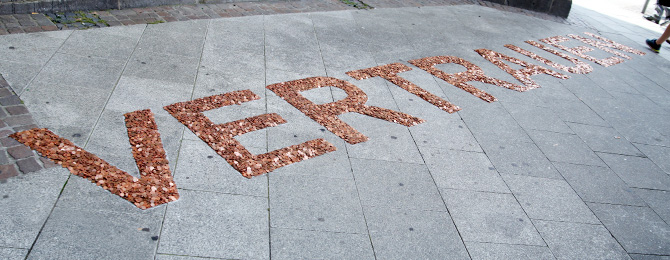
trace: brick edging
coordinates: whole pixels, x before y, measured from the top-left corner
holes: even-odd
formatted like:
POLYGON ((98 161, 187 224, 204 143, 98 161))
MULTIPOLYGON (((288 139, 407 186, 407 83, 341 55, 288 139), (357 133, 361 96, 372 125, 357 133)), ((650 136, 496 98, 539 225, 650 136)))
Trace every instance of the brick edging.
POLYGON ((57 165, 47 159, 40 156, 30 148, 8 136, 13 133, 38 127, 27 108, 16 94, 1 74, 0 77, 0 182, 12 177, 29 173, 56 166, 57 165))

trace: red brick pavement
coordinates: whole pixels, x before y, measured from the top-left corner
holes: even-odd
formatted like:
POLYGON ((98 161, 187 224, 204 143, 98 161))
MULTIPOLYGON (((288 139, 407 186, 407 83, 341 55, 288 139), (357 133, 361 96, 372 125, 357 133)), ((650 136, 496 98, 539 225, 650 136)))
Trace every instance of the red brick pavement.
MULTIPOLYGON (((92 11, 111 26, 128 25, 216 18, 258 15, 323 11, 351 10, 356 8, 345 4, 339 0, 301 0, 299 1, 272 1, 190 5, 178 5, 116 10, 92 11)), ((547 14, 529 11, 523 9, 501 5, 480 0, 367 0, 363 2, 375 8, 413 7, 470 4, 476 4, 501 10, 525 14, 531 16, 563 23, 568 23, 565 19, 547 14)), ((59 30, 60 29, 75 29, 75 26, 63 24, 55 25, 45 14, 15 14, 13 15, 0 15, 0 35, 9 34, 59 30)))

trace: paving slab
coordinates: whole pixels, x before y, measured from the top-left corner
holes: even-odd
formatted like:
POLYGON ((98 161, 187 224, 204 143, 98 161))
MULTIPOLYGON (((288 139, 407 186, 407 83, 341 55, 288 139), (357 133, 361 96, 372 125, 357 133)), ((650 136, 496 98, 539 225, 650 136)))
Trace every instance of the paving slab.
POLYGON ((42 171, 36 174, 22 175, 7 180, 3 183, 0 183, 2 190, 1 208, 5 221, 1 224, 3 230, 13 230, 13 232, 3 232, 0 237, 1 247, 8 247, 29 249, 38 235, 44 223, 47 219, 59 195, 59 191, 67 181, 69 175, 65 169, 53 168, 51 169, 42 171), (30 203, 30 207, 24 206, 30 203))
POLYGON ((381 207, 366 207, 365 212, 372 244, 375 249, 375 257, 389 259, 417 259, 438 258, 444 256, 448 256, 453 259, 470 259, 464 245, 460 235, 448 213, 443 211, 429 211, 405 209, 388 209, 381 207))
MULTIPOLYGON (((370 10, 355 10, 338 1, 324 0, 181 6, 99 11, 112 24, 141 24, 97 29, 26 34, 28 21, 0 16, 0 35, 0 72, 10 86, 0 79, 0 155, 1 171, 0 203, 7 203, 0 217, 11 220, 0 238, 0 254, 19 258, 218 259, 320 258, 370 259, 374 258, 413 259, 438 258, 475 259, 593 259, 660 258, 667 256, 669 174, 666 149, 670 144, 670 93, 665 83, 670 72, 665 48, 659 55, 649 52, 642 40, 660 35, 657 26, 644 26, 640 15, 602 15, 616 4, 610 2, 591 12, 576 0, 569 19, 557 19, 487 2, 442 0, 420 1, 365 1, 377 8, 370 10), (30 119, 136 177, 140 176, 131 152, 122 114, 143 109, 152 109, 181 199, 145 211, 59 166, 28 174, 11 171, 27 167, 25 161, 14 162, 29 150, 6 136, 32 126, 16 126, 30 119), (321 138, 338 149, 247 179, 163 108, 169 104, 248 89, 259 99, 202 112, 216 125, 269 113, 279 114, 287 123, 246 128, 250 132, 233 137, 255 155, 321 138), (355 145, 347 142, 301 112, 265 86, 317 76, 338 78, 354 85, 368 97, 355 101, 419 117, 426 122, 411 127, 348 111, 337 117, 370 139, 355 145), (496 65, 472 50, 484 48, 568 75, 568 80, 545 75, 530 75, 540 88, 521 92, 473 80, 467 83, 498 98, 491 104, 409 63, 410 60, 442 55, 462 58, 481 68, 485 75, 519 85, 523 83, 497 66, 505 64, 518 71, 524 67, 507 61, 496 65), (568 73, 504 47, 511 43, 566 67, 574 63, 523 42, 588 31, 647 52, 617 65, 604 66, 585 60, 594 70, 588 74, 568 73), (356 80, 345 72, 400 62, 412 70, 396 74, 425 90, 462 108, 450 114, 381 77, 356 80), (153 24, 160 16, 168 22, 153 24), (16 108, 23 101, 25 109, 16 108)), ((347 92, 333 86, 299 92, 312 103, 327 104, 347 98, 347 92)), ((451 74, 467 71, 461 64, 435 64, 435 68, 451 74)), ((588 54, 602 59, 614 55, 594 47, 588 54)), ((592 46, 573 39, 561 44, 569 47, 592 46)), ((42 157, 31 166, 48 167, 50 161, 42 157)))
POLYGON ((180 190, 181 199, 176 204, 171 204, 166 213, 159 243, 158 253, 225 258, 267 259, 269 255, 269 230, 268 219, 269 215, 267 198, 248 196, 196 191, 180 190), (211 208, 225 208, 225 210, 210 211, 211 208))
POLYGON ((534 220, 535 225, 557 259, 630 259, 630 257, 617 241, 611 236, 609 232, 604 226, 578 223, 560 222, 534 220))
POLYGON ((594 202, 610 204, 633 205, 644 206, 644 203, 635 194, 635 189, 629 188, 627 184, 614 172, 610 169, 606 167, 560 163, 554 164, 561 174, 584 202, 594 202))
POLYGON ((517 245, 511 244, 481 243, 473 242, 467 242, 466 244, 472 259, 538 259, 547 260, 552 259, 556 259, 548 247, 544 246, 517 245))
POLYGON ((653 211, 647 207, 641 207, 599 204, 592 203, 588 205, 602 222, 609 231, 612 234, 628 253, 668 255, 670 250, 669 241, 670 227, 653 211))
POLYGON ((450 213, 456 226, 465 242, 484 242, 508 244, 537 245, 542 246, 546 245, 513 195, 509 194, 490 193, 444 189, 442 193, 450 213))
POLYGON ((272 242, 272 258, 281 259, 310 258, 308 259, 319 258, 356 259, 375 259, 374 254, 370 240, 367 234, 355 234, 314 231, 276 228, 271 228, 272 242))
POLYGON ((532 219, 549 220, 571 222, 597 224, 600 222, 565 180, 558 180, 525 176, 507 175, 503 175, 512 192, 528 216, 532 219))

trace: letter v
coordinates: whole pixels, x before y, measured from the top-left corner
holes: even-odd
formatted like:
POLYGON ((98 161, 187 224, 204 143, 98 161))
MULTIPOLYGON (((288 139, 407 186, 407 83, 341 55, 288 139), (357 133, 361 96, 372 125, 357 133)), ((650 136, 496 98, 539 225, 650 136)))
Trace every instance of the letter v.
POLYGON ((134 159, 141 175, 139 179, 123 171, 81 148, 76 146, 69 140, 62 138, 45 128, 36 128, 12 134, 11 137, 37 151, 41 154, 67 169, 73 174, 85 178, 107 190, 129 201, 139 208, 144 209, 177 200, 179 196, 176 186, 173 181, 167 160, 152 112, 147 109, 124 114, 126 125, 134 159))

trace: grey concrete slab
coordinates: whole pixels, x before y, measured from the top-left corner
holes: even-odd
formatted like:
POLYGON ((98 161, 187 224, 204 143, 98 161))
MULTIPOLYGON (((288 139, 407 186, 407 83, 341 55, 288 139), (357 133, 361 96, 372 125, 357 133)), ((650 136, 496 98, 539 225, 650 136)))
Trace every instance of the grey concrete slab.
POLYGON ((370 240, 367 234, 353 234, 290 229, 272 228, 271 230, 272 244, 272 259, 375 259, 374 254, 370 240))
POLYGON ((635 146, 658 166, 662 169, 667 173, 670 174, 670 162, 664 158, 670 158, 670 148, 665 147, 661 146, 646 145, 642 144, 635 144, 635 146))
POLYGON ((2 71, 2 76, 9 84, 16 93, 21 93, 32 80, 39 72, 42 66, 39 64, 35 64, 18 62, 6 61, 2 61, 0 64, 0 71, 2 71))
POLYGON ((100 91, 110 91, 117 82, 125 64, 125 60, 114 60, 101 58, 90 56, 84 56, 60 53, 56 53, 42 69, 25 91, 34 91, 46 87, 50 87, 67 88, 71 86, 80 86, 93 89, 100 91))
MULTIPOLYGON (((585 76, 581 75, 572 75, 569 81, 564 82, 563 85, 579 98, 582 100, 589 100, 595 98, 612 98, 611 94, 602 88, 599 83, 590 79, 585 76)), ((590 63, 595 69, 602 69, 595 66, 601 66, 590 63)))
POLYGON ((73 142, 79 146, 84 146, 86 140, 93 129, 94 124, 101 112, 105 103, 110 95, 111 91, 101 91, 94 88, 70 85, 67 86, 67 91, 61 86, 46 85, 35 90, 28 91, 21 97, 32 114, 34 119, 40 127, 48 128, 56 134, 73 142))
POLYGON ((259 176, 248 179, 244 177, 230 165, 219 155, 203 141, 199 141, 183 140, 181 146, 178 163, 174 173, 174 181, 178 184, 178 188, 207 191, 230 194, 249 195, 263 197, 267 197, 267 178, 264 176, 259 176))
POLYGON ((609 126, 609 124, 600 116, 590 108, 590 107, 580 100, 564 100, 566 101, 554 102, 547 102, 547 104, 554 113, 565 122, 569 122, 592 125, 603 126, 609 126))
POLYGON ((14 260, 25 259, 27 255, 29 250, 28 249, 14 248, 0 248, 0 255, 2 255, 4 259, 10 260, 14 260))
POLYGON ((128 62, 123 74, 125 76, 130 76, 138 78, 158 80, 168 81, 185 84, 194 84, 198 66, 199 57, 188 57, 163 53, 155 53, 138 49, 134 53, 128 62))
POLYGON ((611 235, 607 229, 601 225, 595 225, 575 223, 534 220, 535 225, 557 259, 630 259, 627 253, 611 235))
POLYGON ((144 211, 137 209, 133 212, 120 213, 116 212, 66 208, 56 207, 42 230, 27 259, 67 259, 75 255, 79 257, 92 259, 97 258, 115 258, 119 259, 142 258, 153 258, 158 243, 165 207, 160 207, 144 211))
POLYGON ((48 32, 25 34, 4 35, 0 40, 0 54, 1 60, 27 63, 43 65, 48 61, 73 31, 60 31, 58 32, 48 32))
POLYGON ((545 244, 525 213, 512 194, 503 194, 444 189, 443 188, 442 193, 453 220, 462 237, 462 240, 466 242, 483 242, 512 244, 535 245, 544 246, 545 244))
MULTIPOLYGON (((585 76, 597 83, 600 86, 611 94, 616 92, 620 92, 634 94, 641 94, 634 86, 624 83, 621 78, 616 76, 622 74, 616 74, 613 70, 609 69, 600 69, 595 66, 594 72, 588 74, 585 76)), ((619 64, 611 67, 612 68, 618 68, 624 65, 619 64)), ((623 75, 630 76, 630 72, 623 75)))
POLYGON ((381 163, 377 160, 373 160, 351 159, 351 165, 355 178, 361 203, 365 207, 373 207, 387 209, 401 209, 447 211, 437 187, 425 165, 419 164, 412 164, 392 162, 385 162, 381 163))
MULTIPOLYGON (((126 27, 114 27, 102 28, 99 30, 75 30, 57 52, 85 56, 91 56, 109 59, 113 59, 126 61, 131 55, 144 32, 147 25, 134 25, 126 27)), ((165 41, 159 41, 162 45, 165 41)))
MULTIPOLYGON (((205 50, 221 50, 231 54, 235 52, 252 53, 262 52, 264 49, 264 17, 260 16, 248 16, 244 17, 239 17, 223 19, 210 19, 204 47, 205 50)), ((219 64, 223 66, 225 64, 219 64)))
POLYGON ((268 221, 269 215, 267 198, 196 191, 180 190, 180 200, 170 203, 165 216, 158 253, 223 258, 267 259, 269 255, 269 228, 268 221))
POLYGON ((155 260, 197 260, 208 259, 212 259, 214 258, 206 257, 184 256, 178 255, 166 254, 156 254, 155 260))
POLYGON ((596 217, 570 186, 566 181, 542 178, 524 176, 508 175, 503 175, 506 182, 528 216, 532 219, 548 220, 572 222, 598 224, 600 223, 596 217))
POLYGON ((351 158, 372 159, 412 163, 423 163, 423 159, 416 148, 416 144, 411 134, 405 126, 386 121, 354 113, 340 115, 341 119, 369 138, 368 141, 360 143, 354 145, 346 144, 346 148, 351 158))
POLYGON ((510 192, 506 185, 485 154, 480 153, 433 148, 426 147, 421 149, 423 157, 430 172, 439 188, 446 188, 464 190, 506 193, 510 192))
POLYGON ((447 212, 429 211, 421 211, 405 209, 389 209, 373 207, 366 207, 365 212, 371 239, 375 252, 375 256, 380 259, 435 259, 447 256, 451 259, 470 259, 459 234, 447 212))
POLYGON ((269 191, 270 195, 271 227, 288 228, 321 231, 339 232, 363 234, 367 232, 363 215, 354 180, 334 179, 321 177, 317 178, 297 175, 287 176, 271 174, 269 191))
POLYGON ((138 51, 185 56, 191 58, 200 58, 209 21, 205 20, 193 20, 177 23, 171 23, 151 24, 147 25, 143 34, 137 45, 138 51))
POLYGON ((535 144, 531 143, 517 142, 506 140, 502 140, 498 142, 481 143, 485 152, 495 167, 497 171, 508 174, 548 178, 559 179, 563 179, 551 163, 535 144))
POLYGON ((340 73, 355 69, 361 69, 377 65, 372 54, 369 50, 368 44, 359 30, 359 28, 351 12, 345 11, 314 13, 310 15, 319 44, 324 64, 329 75, 339 72, 340 73))
POLYGON ((52 168, 47 170, 11 178, 0 184, 0 194, 2 194, 2 199, 0 199, 0 214, 4 219, 0 224, 0 229, 12 232, 2 232, 0 235, 0 246, 4 247, 25 248, 30 248, 33 242, 37 237, 58 198, 61 189, 67 180, 69 174, 66 169, 58 168, 52 168))
POLYGON ((526 259, 530 260, 532 259, 543 260, 556 259, 548 247, 544 246, 515 245, 511 244, 480 243, 476 242, 467 242, 466 245, 473 260, 484 259, 497 259, 501 260, 506 259, 526 259))
POLYGON ((564 162, 577 164, 596 165, 603 165, 603 162, 598 157, 577 135, 530 130, 528 133, 540 149, 547 157, 551 162, 564 162))
POLYGON ((558 116, 554 114, 552 110, 543 107, 533 106, 525 104, 501 102, 505 108, 510 113, 521 127, 525 129, 542 130, 546 131, 571 134, 573 132, 558 116))
POLYGON ((163 107, 172 104, 191 100, 191 95, 194 87, 190 84, 178 83, 170 81, 166 81, 142 78, 131 76, 122 76, 116 86, 105 107, 105 110, 112 110, 126 113, 139 110, 151 109, 154 114, 162 116, 171 116, 163 107))
POLYGON ((670 192, 666 191, 657 190, 637 189, 633 189, 635 194, 647 203, 647 205, 651 208, 664 220, 668 223, 670 222, 670 192))
POLYGON ((614 128, 581 124, 567 123, 570 127, 593 151, 609 153, 622 154, 638 156, 642 156, 643 154, 617 131, 614 128))
POLYGON ((629 188, 627 184, 622 181, 613 171, 605 167, 582 165, 563 163, 555 163, 556 168, 561 172, 561 174, 570 185, 577 193, 583 201, 611 204, 644 206, 644 204, 635 194, 634 189, 629 188))
POLYGON ((324 63, 320 53, 318 41, 315 34, 313 24, 308 14, 288 14, 284 15, 265 16, 265 23, 266 68, 271 69, 308 73, 314 75, 325 75, 325 69, 324 63))
POLYGON ((666 260, 670 259, 670 256, 653 255, 635 254, 629 254, 632 259, 635 260, 666 260))
POLYGON ((670 177, 651 161, 647 158, 611 154, 597 153, 611 169, 620 176, 623 181, 627 183, 630 187, 655 189, 670 190, 670 177))
MULTIPOLYGON (((613 92, 612 94, 616 99, 619 102, 634 112, 644 113, 648 113, 663 114, 667 116, 670 112, 670 110, 660 106, 656 103, 644 95, 623 93, 613 92)), ((667 98, 669 95, 666 90, 666 95, 663 95, 667 98)), ((655 85, 653 82, 649 84, 655 85)))
POLYGON ((413 58, 417 58, 417 55, 412 45, 405 36, 395 20, 390 16, 383 12, 398 14, 398 11, 384 9, 380 9, 372 12, 353 11, 352 14, 358 26, 358 30, 368 44, 368 48, 372 52, 375 59, 378 64, 385 64, 402 61, 406 61, 413 58))
POLYGON ((472 132, 477 141, 483 143, 493 142, 503 140, 513 140, 521 142, 532 142, 532 141, 526 132, 502 106, 500 103, 493 103, 489 104, 486 104, 476 109, 472 108, 463 110, 458 112, 462 117, 467 126, 472 132))
POLYGON ((609 231, 623 247, 629 253, 669 255, 670 245, 670 227, 653 211, 647 207, 638 207, 602 204, 597 204, 593 203, 588 205, 602 222, 609 231))

